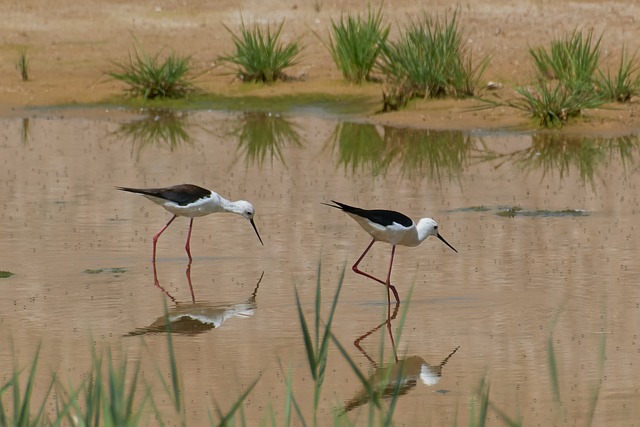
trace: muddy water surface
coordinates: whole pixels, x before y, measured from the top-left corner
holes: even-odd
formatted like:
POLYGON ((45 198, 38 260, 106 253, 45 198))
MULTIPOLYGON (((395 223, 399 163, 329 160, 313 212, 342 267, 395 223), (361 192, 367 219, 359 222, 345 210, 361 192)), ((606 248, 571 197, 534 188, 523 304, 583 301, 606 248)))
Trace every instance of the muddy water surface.
MULTIPOLYGON (((321 262, 323 316, 327 314, 344 265, 347 269, 334 322, 334 333, 363 372, 373 375, 383 362, 393 362, 391 337, 385 325, 386 289, 348 269, 371 240, 348 216, 321 204, 332 199, 364 207, 397 209, 416 219, 427 215, 439 221, 441 234, 460 252, 456 254, 434 238, 415 248, 398 248, 392 278, 408 310, 400 337, 400 315, 390 322, 399 360, 405 359, 412 376, 395 408, 397 425, 466 425, 481 380, 490 382, 490 399, 497 408, 528 425, 585 425, 595 404, 594 425, 630 425, 638 419, 640 340, 639 240, 640 208, 638 192, 640 145, 634 136, 613 140, 505 134, 411 131, 295 114, 284 116, 212 112, 135 114, 118 111, 39 111, 20 118, 3 118, 0 139, 0 240, 0 269, 15 274, 0 280, 0 378, 4 385, 16 366, 27 367, 40 344, 39 393, 44 393, 53 370, 67 383, 80 384, 91 364, 91 346, 111 348, 117 358, 141 360, 144 380, 156 386, 159 405, 168 404, 156 372, 168 372, 167 339, 162 327, 165 302, 174 319, 187 314, 204 321, 177 324, 174 341, 190 424, 208 423, 207 411, 218 403, 225 410, 257 377, 261 377, 244 406, 249 426, 268 419, 271 409, 283 421, 287 374, 291 373, 294 392, 305 414, 311 414, 312 386, 295 304, 294 287, 298 288, 305 313, 312 319, 318 267, 321 262), (210 187, 229 199, 249 199, 256 208, 256 224, 266 245, 261 246, 246 219, 222 214, 195 219, 191 248, 194 260, 190 266, 184 250, 188 221, 179 217, 159 239, 156 269, 151 262, 151 239, 171 215, 142 197, 116 191, 113 186, 156 187, 184 182, 210 187), (556 363, 559 404, 555 401, 550 358, 556 363)), ((359 399, 360 383, 336 346, 331 346, 319 417, 330 421, 336 408, 347 406, 351 418, 362 424, 368 418, 366 400, 359 399)), ((361 266, 379 276, 385 275, 391 247, 378 243, 361 266)))

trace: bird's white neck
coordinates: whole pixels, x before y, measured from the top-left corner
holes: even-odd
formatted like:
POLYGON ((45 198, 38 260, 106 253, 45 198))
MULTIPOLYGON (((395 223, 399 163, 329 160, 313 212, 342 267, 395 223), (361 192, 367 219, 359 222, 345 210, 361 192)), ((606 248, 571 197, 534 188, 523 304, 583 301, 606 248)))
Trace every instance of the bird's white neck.
POLYGON ((235 202, 230 201, 224 198, 216 193, 212 193, 212 195, 208 198, 203 200, 203 204, 200 204, 199 209, 205 214, 221 212, 240 213, 240 208, 235 205, 235 202))
POLYGON ((236 202, 228 200, 220 196, 217 197, 219 197, 218 202, 217 204, 220 210, 223 211, 231 213, 241 214, 242 212, 242 207, 236 202))
POLYGON ((433 226, 434 222, 431 218, 421 218, 418 222, 413 230, 407 232, 400 243, 401 244, 407 246, 417 246, 420 244, 431 235, 434 235, 435 230, 433 226))

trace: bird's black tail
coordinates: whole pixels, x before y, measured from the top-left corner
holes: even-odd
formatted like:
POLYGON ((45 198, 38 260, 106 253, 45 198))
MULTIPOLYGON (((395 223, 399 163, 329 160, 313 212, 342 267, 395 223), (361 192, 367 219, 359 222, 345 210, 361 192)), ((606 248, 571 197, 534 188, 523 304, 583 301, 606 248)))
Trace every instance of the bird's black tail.
POLYGON ((330 201, 335 204, 324 203, 324 202, 321 204, 328 206, 339 209, 345 212, 355 214, 357 215, 363 211, 363 209, 355 207, 338 202, 334 200, 330 201))

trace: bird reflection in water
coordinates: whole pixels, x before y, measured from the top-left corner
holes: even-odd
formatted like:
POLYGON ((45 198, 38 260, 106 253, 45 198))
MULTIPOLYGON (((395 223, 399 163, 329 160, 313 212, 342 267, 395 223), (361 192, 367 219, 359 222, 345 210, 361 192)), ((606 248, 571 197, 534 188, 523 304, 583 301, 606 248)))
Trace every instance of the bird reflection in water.
MULTIPOLYGON (((398 314, 399 304, 396 304, 392 313, 388 312, 386 321, 378 325, 355 340, 354 345, 373 366, 374 372, 367 380, 376 398, 389 398, 406 394, 417 385, 418 379, 427 386, 434 386, 440 381, 444 367, 449 360, 458 350, 458 345, 439 365, 431 365, 419 356, 410 356, 402 359, 398 358, 392 331, 392 322, 398 314), (394 358, 394 362, 381 367, 367 352, 362 345, 363 340, 382 328, 385 325, 392 344, 394 358)), ((344 412, 348 412, 369 402, 373 396, 364 386, 356 395, 345 403, 344 412)))
POLYGON ((172 333, 187 335, 196 335, 219 327, 227 320, 235 317, 244 318, 253 316, 257 307, 256 299, 258 290, 264 274, 262 273, 250 297, 246 300, 233 304, 217 304, 206 302, 196 302, 190 275, 191 263, 187 265, 186 274, 187 280, 191 294, 191 303, 180 303, 164 288, 160 284, 157 275, 156 266, 154 262, 154 284, 174 302, 175 306, 167 310, 166 314, 159 317, 147 327, 135 329, 125 336, 133 336, 166 332, 168 327, 172 333))

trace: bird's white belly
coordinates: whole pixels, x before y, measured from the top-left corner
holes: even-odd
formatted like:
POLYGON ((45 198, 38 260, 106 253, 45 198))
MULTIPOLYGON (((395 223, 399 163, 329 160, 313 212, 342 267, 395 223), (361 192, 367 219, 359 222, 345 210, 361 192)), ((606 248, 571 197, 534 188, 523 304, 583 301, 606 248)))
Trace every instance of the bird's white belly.
POLYGON ((191 218, 204 216, 217 211, 219 211, 213 208, 218 207, 210 202, 212 202, 211 197, 203 198, 186 206, 183 206, 171 201, 150 196, 146 196, 148 199, 161 206, 174 215, 187 217, 191 218))
POLYGON ((405 237, 407 233, 411 233, 412 229, 409 229, 400 225, 394 223, 394 224, 387 226, 370 226, 368 230, 371 235, 377 240, 388 243, 394 245, 405 245, 407 244, 402 242, 405 241, 405 237))
POLYGON ((191 217, 189 218, 205 216, 212 212, 203 204, 201 205, 195 204, 188 206, 181 206, 176 204, 172 202, 166 202, 163 206, 166 210, 176 215, 180 216, 191 217))

